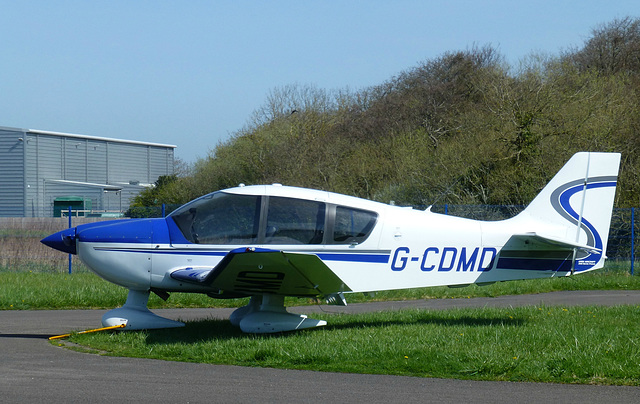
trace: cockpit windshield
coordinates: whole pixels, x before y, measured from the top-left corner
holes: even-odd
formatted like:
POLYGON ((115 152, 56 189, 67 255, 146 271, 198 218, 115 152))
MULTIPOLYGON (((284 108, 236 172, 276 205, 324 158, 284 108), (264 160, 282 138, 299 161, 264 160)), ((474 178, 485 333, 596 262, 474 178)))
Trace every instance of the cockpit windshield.
POLYGON ((188 241, 198 244, 253 244, 257 242, 259 221, 261 205, 261 197, 250 195, 238 195, 216 192, 198 199, 178 209, 170 215, 188 241))

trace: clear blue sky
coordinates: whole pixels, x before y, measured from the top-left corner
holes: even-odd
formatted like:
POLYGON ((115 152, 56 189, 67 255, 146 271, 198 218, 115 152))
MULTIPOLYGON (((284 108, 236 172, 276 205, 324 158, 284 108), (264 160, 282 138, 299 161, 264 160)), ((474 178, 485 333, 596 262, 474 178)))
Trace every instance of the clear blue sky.
POLYGON ((289 84, 313 85, 327 90, 349 88, 353 90, 379 84, 421 62, 441 56, 444 52, 491 44, 499 50, 512 65, 534 51, 557 55, 561 50, 582 45, 594 27, 625 16, 640 17, 639 0, 525 1, 506 0, 484 1, 459 0, 437 1, 400 0, 378 1, 162 1, 101 0, 87 1, 60 1, 0 0, 0 42, 2 61, 0 68, 0 126, 45 130, 173 144, 178 146, 176 156, 191 163, 243 127, 271 90, 289 84))

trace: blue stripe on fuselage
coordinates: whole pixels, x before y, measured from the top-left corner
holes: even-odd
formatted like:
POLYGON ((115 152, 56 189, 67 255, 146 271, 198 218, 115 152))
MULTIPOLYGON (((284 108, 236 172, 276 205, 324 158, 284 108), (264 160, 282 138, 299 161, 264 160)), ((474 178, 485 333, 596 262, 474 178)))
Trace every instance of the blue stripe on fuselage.
MULTIPOLYGON (((327 261, 357 262, 366 263, 389 263, 390 254, 386 252, 380 254, 364 253, 327 253, 308 251, 285 251, 298 254, 315 254, 321 259, 327 261)), ((225 257, 231 250, 219 251, 208 251, 188 249, 189 250, 181 249, 162 249, 150 248, 148 249, 134 248, 93 247, 98 250, 112 252, 138 253, 142 253, 164 255, 186 255, 225 257)))
POLYGON ((345 253, 319 253, 315 254, 322 260, 331 261, 360 262, 369 263, 388 263, 389 261, 390 254, 367 254, 345 253))

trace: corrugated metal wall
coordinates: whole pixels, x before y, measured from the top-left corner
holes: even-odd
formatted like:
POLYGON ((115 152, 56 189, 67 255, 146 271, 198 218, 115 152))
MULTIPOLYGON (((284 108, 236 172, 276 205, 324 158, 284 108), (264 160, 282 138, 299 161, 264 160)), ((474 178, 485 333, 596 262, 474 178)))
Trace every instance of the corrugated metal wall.
POLYGON ((173 162, 173 150, 171 149, 155 147, 151 147, 148 149, 149 153, 148 162, 149 160, 149 178, 155 182, 158 177, 169 172, 174 173, 173 162))
POLYGON ((87 141, 87 152, 88 160, 90 163, 87 168, 87 182, 96 183, 108 183, 107 176, 107 144, 103 142, 93 141, 87 141))
POLYGON ((25 215, 25 188, 24 177, 25 173, 24 156, 24 134, 20 132, 10 131, 4 130, 0 127, 0 216, 11 216, 20 217, 25 215))
POLYGON ((121 141, 114 139, 87 137, 0 127, 0 217, 45 217, 53 215, 53 201, 56 197, 71 196, 91 197, 94 210, 126 210, 131 201, 146 185, 154 183, 159 176, 173 174, 174 149, 169 146, 121 141), (114 187, 122 191, 113 191, 114 187))

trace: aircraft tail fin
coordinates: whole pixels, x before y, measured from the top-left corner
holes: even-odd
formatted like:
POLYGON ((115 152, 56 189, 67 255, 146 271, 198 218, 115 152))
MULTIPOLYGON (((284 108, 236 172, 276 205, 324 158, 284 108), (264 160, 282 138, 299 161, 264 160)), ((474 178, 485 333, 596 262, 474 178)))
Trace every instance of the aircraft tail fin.
POLYGON ((516 219, 534 223, 537 233, 561 240, 568 244, 582 245, 593 249, 575 248, 572 271, 578 272, 600 268, 604 265, 605 256, 620 161, 620 153, 581 152, 574 155, 553 178, 538 195, 516 219))

